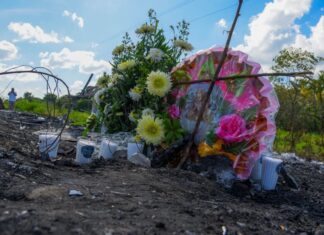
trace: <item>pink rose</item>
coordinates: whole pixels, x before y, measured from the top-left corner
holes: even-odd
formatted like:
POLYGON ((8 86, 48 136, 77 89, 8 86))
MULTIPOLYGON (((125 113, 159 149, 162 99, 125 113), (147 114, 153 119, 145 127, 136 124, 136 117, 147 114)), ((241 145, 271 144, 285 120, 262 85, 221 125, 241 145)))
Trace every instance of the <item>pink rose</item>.
POLYGON ((231 143, 240 142, 248 138, 245 120, 243 118, 236 114, 229 114, 231 115, 226 115, 220 118, 219 125, 217 129, 216 130, 216 135, 220 138, 224 140, 228 143, 231 143))
POLYGON ((180 108, 174 104, 170 106, 169 105, 168 110, 169 116, 173 119, 178 119, 180 116, 180 108))

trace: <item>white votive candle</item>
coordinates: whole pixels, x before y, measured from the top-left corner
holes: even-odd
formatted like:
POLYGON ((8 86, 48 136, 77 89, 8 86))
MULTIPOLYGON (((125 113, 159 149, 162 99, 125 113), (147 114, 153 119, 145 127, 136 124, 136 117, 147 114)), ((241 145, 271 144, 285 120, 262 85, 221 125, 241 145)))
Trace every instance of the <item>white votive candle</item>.
POLYGON ((85 139, 79 139, 77 143, 77 148, 76 157, 75 161, 80 164, 86 164, 91 163, 93 155, 94 155, 96 145, 94 141, 92 141, 85 139))
POLYGON ((100 148, 99 157, 103 157, 105 159, 112 159, 113 157, 113 155, 116 151, 118 146, 117 145, 117 144, 106 139, 103 139, 101 143, 100 148))
POLYGON ((262 184, 262 188, 266 190, 274 190, 276 186, 278 178, 279 168, 280 170, 280 165, 282 164, 282 160, 274 158, 268 157, 264 157, 262 160, 262 178, 261 182, 262 184))
POLYGON ((59 144, 59 140, 58 135, 52 134, 42 134, 40 135, 39 136, 39 152, 42 154, 47 154, 48 157, 53 159, 57 157, 57 155, 59 144))
POLYGON ((140 143, 136 143, 130 142, 129 144, 128 142, 127 153, 127 158, 129 159, 133 154, 138 153, 142 153, 144 148, 144 145, 140 143))
POLYGON ((263 158, 261 155, 260 159, 258 159, 253 168, 251 174, 250 178, 255 181, 260 181, 262 177, 262 158, 263 158))

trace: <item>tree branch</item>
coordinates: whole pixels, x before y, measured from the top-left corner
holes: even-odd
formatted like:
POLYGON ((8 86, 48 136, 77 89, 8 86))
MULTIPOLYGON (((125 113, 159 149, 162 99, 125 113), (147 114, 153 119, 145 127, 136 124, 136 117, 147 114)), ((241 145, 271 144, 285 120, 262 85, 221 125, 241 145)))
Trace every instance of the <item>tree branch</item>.
MULTIPOLYGON (((245 75, 247 74, 229 76, 223 77, 218 77, 217 81, 224 80, 228 80, 240 78, 255 78, 267 76, 278 76, 295 77, 300 76, 313 75, 313 73, 311 72, 303 71, 305 72, 279 73, 267 73, 253 74, 245 75)), ((200 80, 195 80, 179 82, 175 83, 174 86, 183 85, 187 85, 199 83, 208 82, 212 82, 212 79, 202 79, 200 80)))

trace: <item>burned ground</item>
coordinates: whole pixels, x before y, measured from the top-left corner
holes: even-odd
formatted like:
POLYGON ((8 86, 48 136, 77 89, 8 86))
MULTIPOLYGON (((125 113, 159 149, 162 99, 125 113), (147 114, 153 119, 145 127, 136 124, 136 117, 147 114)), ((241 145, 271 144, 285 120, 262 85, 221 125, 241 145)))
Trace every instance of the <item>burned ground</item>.
POLYGON ((136 166, 128 162, 122 152, 117 159, 110 161, 97 161, 90 165, 81 167, 75 166, 72 161, 75 155, 75 141, 66 139, 60 145, 61 160, 56 162, 40 161, 37 151, 37 137, 32 132, 46 127, 46 123, 38 122, 36 117, 32 116, 2 113, 0 120, 0 227, 1 234, 193 234, 225 234, 223 230, 230 234, 322 234, 324 223, 324 175, 320 166, 309 162, 290 161, 286 164, 289 172, 294 175, 300 186, 300 190, 289 189, 281 179, 277 190, 272 192, 255 192, 243 187, 229 190, 211 180, 192 172, 165 168, 149 169, 136 166), (74 197, 68 196, 71 189, 82 192, 83 196, 74 197), (29 125, 32 121, 35 125, 29 125))

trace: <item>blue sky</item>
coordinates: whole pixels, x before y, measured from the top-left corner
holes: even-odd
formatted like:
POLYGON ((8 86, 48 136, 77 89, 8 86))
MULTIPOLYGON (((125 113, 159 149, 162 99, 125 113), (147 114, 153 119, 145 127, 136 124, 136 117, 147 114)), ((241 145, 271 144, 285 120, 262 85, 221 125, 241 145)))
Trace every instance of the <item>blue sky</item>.
MULTIPOLYGON (((232 21, 237 4, 237 0, 162 0, 158 1, 146 0, 52 0, 0 0, 0 71, 15 65, 30 64, 34 66, 43 65, 50 68, 54 73, 65 80, 73 92, 79 91, 83 86, 92 71, 97 75, 110 69, 108 62, 111 57, 111 51, 121 40, 123 35, 126 31, 130 32, 132 37, 137 38, 133 31, 147 19, 147 11, 151 8, 155 9, 163 27, 169 35, 170 32, 168 26, 184 19, 191 23, 189 40, 195 48, 194 52, 214 45, 223 46, 226 38, 224 31, 228 28, 232 21)), ((269 70, 273 56, 281 49, 288 46, 303 47, 324 57, 324 1, 317 0, 245 0, 231 46, 247 53, 256 61, 262 64, 264 70, 269 70)), ((9 85, 15 87, 20 95, 29 90, 35 95, 42 96, 45 84, 41 79, 30 76, 21 76, 0 77, 0 94, 12 79, 15 80, 9 85)), ((0 96, 7 95, 5 90, 0 96)))

